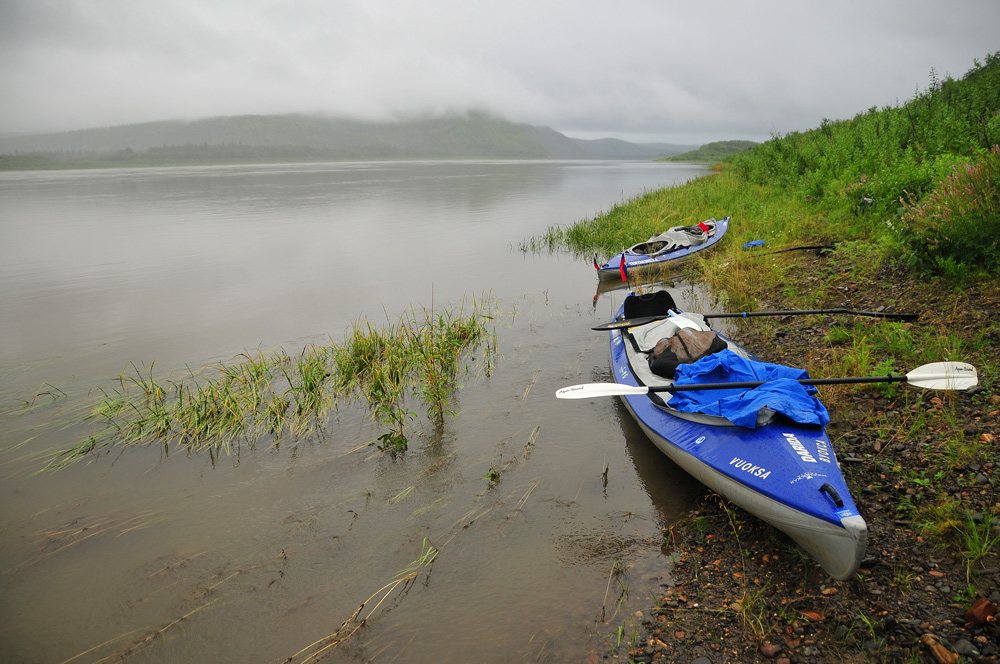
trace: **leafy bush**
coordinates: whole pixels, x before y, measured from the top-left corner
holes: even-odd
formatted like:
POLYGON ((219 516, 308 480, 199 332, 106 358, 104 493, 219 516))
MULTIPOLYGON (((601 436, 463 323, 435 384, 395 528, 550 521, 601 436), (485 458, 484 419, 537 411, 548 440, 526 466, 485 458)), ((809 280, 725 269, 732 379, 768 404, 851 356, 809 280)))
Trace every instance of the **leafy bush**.
POLYGON ((952 173, 937 182, 930 194, 921 199, 904 202, 904 214, 894 228, 909 251, 911 263, 921 271, 939 273, 956 278, 965 277, 969 268, 993 271, 1000 269, 1000 247, 997 242, 1000 235, 1000 145, 996 145, 977 161, 953 167, 952 173))

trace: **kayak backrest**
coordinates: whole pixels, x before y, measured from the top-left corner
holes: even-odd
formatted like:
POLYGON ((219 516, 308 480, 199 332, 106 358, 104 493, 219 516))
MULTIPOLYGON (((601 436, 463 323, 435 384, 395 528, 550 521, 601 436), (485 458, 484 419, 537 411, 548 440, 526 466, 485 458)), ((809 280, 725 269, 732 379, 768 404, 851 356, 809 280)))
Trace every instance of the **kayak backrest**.
POLYGON ((653 316, 667 315, 670 310, 677 310, 676 305, 668 290, 660 290, 652 293, 638 294, 631 294, 626 297, 623 304, 623 311, 625 319, 653 316))

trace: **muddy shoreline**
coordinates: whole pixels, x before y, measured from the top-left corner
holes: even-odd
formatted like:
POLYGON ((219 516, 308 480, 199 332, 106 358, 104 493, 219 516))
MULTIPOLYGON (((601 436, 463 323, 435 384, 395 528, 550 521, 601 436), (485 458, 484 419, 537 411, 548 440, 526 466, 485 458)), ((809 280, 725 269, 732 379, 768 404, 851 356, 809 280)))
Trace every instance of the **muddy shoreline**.
MULTIPOLYGON (((1000 600, 1000 543, 971 564, 960 531, 930 537, 912 519, 947 498, 959 502, 968 519, 981 526, 998 512, 1000 399, 985 375, 977 391, 941 397, 937 393, 905 394, 888 398, 873 390, 856 390, 840 396, 828 430, 854 499, 869 525, 868 554, 857 576, 846 582, 835 581, 785 535, 709 492, 685 520, 665 534, 667 548, 674 552, 674 568, 664 577, 656 602, 634 619, 639 626, 632 645, 593 654, 590 661, 723 663, 730 662, 826 663, 841 662, 1000 662, 1000 628, 992 614, 1000 600), (941 460, 940 440, 957 436, 971 444, 972 458, 941 460), (906 434, 906 425, 920 408, 931 426, 917 437, 906 434)), ((886 269, 875 279, 855 281, 835 276, 837 299, 822 306, 874 311, 892 301, 891 310, 921 312, 919 324, 931 325, 986 342, 988 357, 1000 356, 1000 290, 996 283, 974 285, 959 293, 935 283, 916 282, 901 271, 886 269)), ((817 317, 787 317, 771 326, 749 325, 735 335, 764 360, 803 366, 803 357, 817 358, 830 343, 829 328, 843 322, 829 316, 817 323, 817 317)), ((802 263, 802 289, 818 274, 849 275, 853 271, 835 254, 795 258, 802 263)), ((791 309, 787 302, 775 297, 760 308, 791 309)), ((978 532, 1000 538, 997 523, 978 532)))

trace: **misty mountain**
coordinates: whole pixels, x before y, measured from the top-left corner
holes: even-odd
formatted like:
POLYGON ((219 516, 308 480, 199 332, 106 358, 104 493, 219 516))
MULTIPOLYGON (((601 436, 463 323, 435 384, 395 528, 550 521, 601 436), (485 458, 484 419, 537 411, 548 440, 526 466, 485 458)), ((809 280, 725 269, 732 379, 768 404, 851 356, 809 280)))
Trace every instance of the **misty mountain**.
POLYGON ((0 154, 38 154, 68 155, 146 152, 163 157, 182 158, 212 154, 228 160, 273 158, 292 159, 444 159, 467 158, 507 159, 655 159, 680 154, 699 146, 664 144, 639 144, 613 139, 586 140, 571 138, 550 128, 514 123, 479 113, 396 122, 368 122, 315 115, 257 115, 218 117, 189 121, 162 121, 46 134, 0 137, 0 154))

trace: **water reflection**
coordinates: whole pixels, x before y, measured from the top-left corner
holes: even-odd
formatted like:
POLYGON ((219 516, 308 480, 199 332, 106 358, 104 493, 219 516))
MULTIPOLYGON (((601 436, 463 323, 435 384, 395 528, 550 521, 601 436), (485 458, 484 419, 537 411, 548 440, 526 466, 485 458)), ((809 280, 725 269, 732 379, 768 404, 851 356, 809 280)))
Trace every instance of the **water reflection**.
POLYGON ((684 507, 693 504, 697 498, 704 494, 706 488, 695 480, 667 457, 648 439, 619 400, 615 401, 626 442, 626 450, 635 468, 637 475, 657 512, 660 527, 665 529, 682 517, 684 507))

